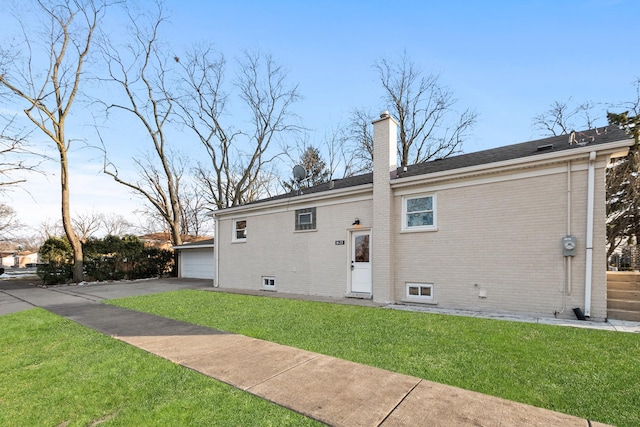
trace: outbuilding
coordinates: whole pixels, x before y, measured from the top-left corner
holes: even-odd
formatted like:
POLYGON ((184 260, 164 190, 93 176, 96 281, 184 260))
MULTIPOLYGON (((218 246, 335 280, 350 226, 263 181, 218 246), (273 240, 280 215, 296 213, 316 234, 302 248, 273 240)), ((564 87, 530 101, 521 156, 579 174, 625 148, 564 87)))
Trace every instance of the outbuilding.
POLYGON ((177 252, 178 265, 178 276, 182 278, 214 279, 214 238, 195 242, 191 242, 172 247, 177 252))

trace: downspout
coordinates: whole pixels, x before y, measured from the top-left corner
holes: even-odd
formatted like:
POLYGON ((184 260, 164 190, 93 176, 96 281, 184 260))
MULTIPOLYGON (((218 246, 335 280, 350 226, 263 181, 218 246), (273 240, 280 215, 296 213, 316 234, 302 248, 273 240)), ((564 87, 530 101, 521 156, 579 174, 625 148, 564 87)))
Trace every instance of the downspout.
MULTIPOLYGON (((571 182, 571 173, 572 163, 569 159, 567 167, 567 236, 571 236, 571 189, 572 191, 571 182)), ((565 257, 567 261, 567 276, 566 274, 567 286, 566 291, 568 295, 572 294, 572 257, 565 257)))
POLYGON ((592 281, 593 251, 593 229, 594 215, 595 181, 595 169, 596 151, 591 151, 589 157, 588 174, 587 215, 586 246, 586 260, 585 283, 585 311, 584 316, 589 318, 591 307, 592 281))
POLYGON ((215 268, 214 275, 214 280, 213 287, 219 287, 219 249, 220 242, 219 235, 219 222, 216 216, 216 212, 213 213, 214 225, 214 270, 215 268))

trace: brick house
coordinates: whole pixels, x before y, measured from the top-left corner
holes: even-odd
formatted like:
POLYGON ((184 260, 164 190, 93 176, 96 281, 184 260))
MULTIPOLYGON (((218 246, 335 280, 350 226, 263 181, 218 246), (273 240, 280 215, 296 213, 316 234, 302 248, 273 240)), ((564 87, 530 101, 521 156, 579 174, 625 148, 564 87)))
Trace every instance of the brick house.
POLYGON ((611 127, 533 141, 433 161, 402 168, 397 168, 397 122, 386 113, 374 122, 374 172, 327 183, 307 189, 216 212, 215 286, 336 297, 369 298, 382 303, 423 304, 442 308, 573 317, 572 308, 579 307, 590 319, 606 319, 605 171, 611 157, 624 155, 633 142, 619 128, 611 127))

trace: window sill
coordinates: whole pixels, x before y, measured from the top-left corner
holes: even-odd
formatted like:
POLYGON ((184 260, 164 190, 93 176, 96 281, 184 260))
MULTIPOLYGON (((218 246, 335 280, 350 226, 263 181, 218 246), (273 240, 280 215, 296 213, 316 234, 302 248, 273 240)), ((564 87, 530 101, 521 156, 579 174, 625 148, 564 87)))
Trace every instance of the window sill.
POLYGON ((438 302, 433 300, 412 299, 408 299, 406 298, 401 300, 401 303, 408 304, 412 304, 431 305, 438 305, 438 302))
POLYGON ((309 229, 307 230, 294 230, 294 233, 304 233, 315 232, 318 230, 316 229, 309 229))
POLYGON ((402 234, 409 233, 429 232, 437 232, 439 228, 436 227, 432 228, 418 228, 414 229, 410 228, 405 229, 401 229, 400 233, 402 234))
POLYGON ((231 243, 234 244, 242 243, 246 243, 247 240, 245 239, 243 240, 232 240, 231 243))

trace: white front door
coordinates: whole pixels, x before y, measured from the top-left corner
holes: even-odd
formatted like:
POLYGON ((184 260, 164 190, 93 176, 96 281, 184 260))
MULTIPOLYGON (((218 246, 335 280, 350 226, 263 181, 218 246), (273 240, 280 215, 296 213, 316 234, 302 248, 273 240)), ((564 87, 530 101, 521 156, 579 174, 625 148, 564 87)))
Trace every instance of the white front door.
POLYGON ((351 292, 358 293, 372 293, 371 251, 371 230, 365 231, 353 231, 351 234, 351 292))

